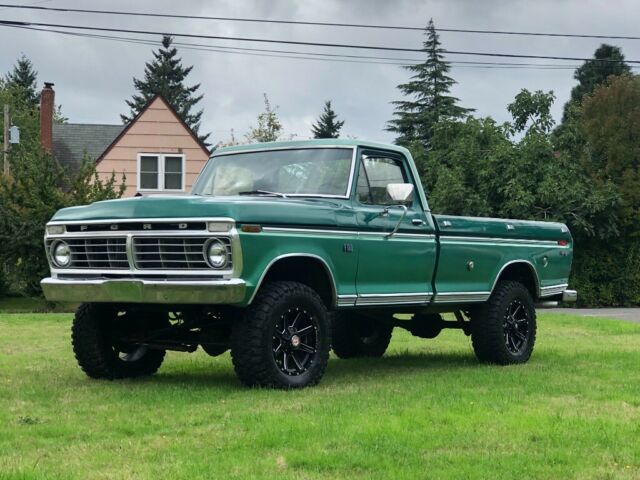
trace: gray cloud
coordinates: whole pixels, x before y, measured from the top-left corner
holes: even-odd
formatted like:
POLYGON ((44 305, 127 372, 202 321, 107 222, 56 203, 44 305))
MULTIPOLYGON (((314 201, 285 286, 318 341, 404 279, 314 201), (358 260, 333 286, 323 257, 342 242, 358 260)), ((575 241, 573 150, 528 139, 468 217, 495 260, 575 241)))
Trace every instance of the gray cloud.
MULTIPOLYGON (((184 63, 194 65, 191 82, 202 84, 205 131, 212 131, 214 141, 228 139, 230 129, 242 136, 262 109, 262 93, 266 92, 279 112, 287 133, 306 139, 325 99, 332 99, 337 112, 346 122, 343 133, 373 140, 390 141, 394 138, 384 130, 385 122, 391 118, 393 109, 390 102, 400 97, 395 86, 407 80, 409 74, 399 66, 286 59, 201 51, 181 50, 184 63)), ((607 1, 559 0, 520 1, 496 0, 475 1, 415 0, 391 1, 284 1, 237 0, 176 2, 161 0, 90 2, 51 0, 41 5, 216 15, 425 26, 431 16, 439 27, 613 34, 634 34, 640 7, 634 0, 617 1, 614 8, 607 1)), ((62 104, 64 113, 72 122, 119 123, 119 114, 127 112, 125 101, 133 92, 132 77, 142 75, 145 63, 151 56, 152 47, 5 28, 0 28, 0 71, 7 71, 22 52, 31 58, 39 72, 39 81, 55 81, 58 103, 62 104)), ((10 19, 109 26, 167 31, 396 46, 420 47, 423 38, 421 32, 413 32, 165 19, 112 17, 65 13, 50 13, 0 9, 0 19, 10 19)), ((574 83, 572 70, 487 69, 454 67, 451 74, 458 82, 453 91, 464 106, 475 108, 478 115, 490 115, 502 122, 508 118, 505 107, 521 88, 553 90, 558 98, 553 113, 557 119, 574 83)), ((601 42, 594 39, 489 36, 443 33, 441 39, 445 49, 589 57, 601 42)), ((640 41, 614 41, 622 47, 628 59, 640 59, 640 41)), ((325 52, 322 48, 243 44, 239 46, 325 52)), ((232 46, 240 44, 221 41, 201 41, 205 43, 232 46)), ((480 58, 450 56, 451 60, 476 60, 480 58)), ((364 52, 369 55, 394 56, 375 52, 364 52)))

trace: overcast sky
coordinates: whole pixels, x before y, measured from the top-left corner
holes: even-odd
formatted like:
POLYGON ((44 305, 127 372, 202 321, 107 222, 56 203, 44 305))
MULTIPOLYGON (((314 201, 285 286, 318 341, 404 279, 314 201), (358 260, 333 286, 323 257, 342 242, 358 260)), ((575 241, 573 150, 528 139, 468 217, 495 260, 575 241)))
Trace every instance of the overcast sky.
MULTIPOLYGON (((392 141, 394 137, 383 129, 393 113, 392 101, 400 98, 396 86, 408 79, 408 72, 396 65, 334 62, 254 56, 226 53, 180 50, 184 64, 194 66, 189 82, 201 84, 204 131, 211 131, 213 142, 228 140, 231 128, 242 137, 263 107, 262 95, 265 91, 278 110, 286 134, 306 139, 325 99, 331 99, 339 116, 346 122, 342 134, 373 140, 392 141)), ((91 2, 76 0, 9 0, 3 3, 64 7, 295 20, 424 26, 432 16, 437 27, 622 35, 639 35, 640 2, 629 0, 603 1, 589 0, 486 0, 482 1, 382 0, 262 0, 169 1, 165 0, 96 0, 91 2)), ((0 71, 7 72, 20 54, 30 57, 39 73, 39 82, 55 82, 56 100, 70 122, 120 124, 119 114, 128 112, 124 101, 134 93, 132 78, 143 76, 144 62, 150 59, 152 46, 77 37, 0 27, 0 71)), ((0 8, 0 19, 112 27, 173 32, 419 48, 423 40, 422 32, 130 17, 69 13, 41 12, 0 8)), ((476 115, 489 115, 500 121, 509 119, 505 107, 522 88, 553 90, 557 98, 553 113, 557 119, 573 85, 573 70, 469 68, 455 65, 450 73, 458 82, 453 91, 465 107, 476 108, 476 115)), ((555 38, 441 33, 442 47, 451 50, 590 57, 601 42, 596 39, 555 38)), ((175 41, 219 45, 321 52, 329 51, 319 47, 255 44, 213 40, 179 39, 175 41)), ((640 41, 615 40, 629 60, 640 60, 640 41)), ((337 53, 419 58, 420 54, 350 50, 341 50, 337 53)), ((490 58, 453 56, 449 60, 494 60, 490 58)), ((511 62, 532 62, 527 60, 506 59, 511 62)), ((536 60, 545 64, 559 62, 536 60)))

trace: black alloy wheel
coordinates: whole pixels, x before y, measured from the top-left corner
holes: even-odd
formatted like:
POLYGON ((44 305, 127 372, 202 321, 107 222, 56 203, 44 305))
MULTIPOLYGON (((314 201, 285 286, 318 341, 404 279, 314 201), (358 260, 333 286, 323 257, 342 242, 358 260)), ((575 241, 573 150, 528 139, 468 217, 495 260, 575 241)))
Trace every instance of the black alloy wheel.
POLYGON ((305 310, 296 307, 287 309, 280 317, 275 325, 273 339, 273 356, 277 366, 283 374, 296 376, 305 373, 311 365, 317 351, 318 339, 318 325, 314 316, 305 310))
POLYGON ((529 340, 529 317, 527 309, 519 299, 515 299, 510 304, 505 313, 503 325, 504 340, 507 349, 514 355, 519 355, 526 347, 529 340))
POLYGON ((245 310, 243 318, 233 322, 231 336, 231 354, 235 371, 241 382, 248 386, 255 386, 287 389, 292 388, 301 388, 317 384, 324 374, 328 361, 331 342, 331 334, 326 306, 316 292, 305 284, 289 281, 277 281, 263 285, 250 306, 245 310))
POLYGON ((480 361, 504 365, 524 363, 528 361, 531 356, 535 344, 537 328, 535 306, 530 292, 522 283, 515 281, 499 281, 487 302, 476 307, 471 312, 471 336, 474 352, 480 361))

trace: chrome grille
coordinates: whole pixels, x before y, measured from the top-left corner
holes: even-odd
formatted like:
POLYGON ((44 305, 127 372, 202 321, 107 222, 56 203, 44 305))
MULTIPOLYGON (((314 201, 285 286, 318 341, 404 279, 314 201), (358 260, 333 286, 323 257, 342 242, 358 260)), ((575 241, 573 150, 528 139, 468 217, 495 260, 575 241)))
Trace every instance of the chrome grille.
MULTIPOLYGON (((206 261, 205 244, 213 237, 198 237, 194 236, 180 237, 145 237, 133 237, 133 246, 135 267, 140 270, 178 270, 213 269, 206 261)), ((230 269, 232 264, 230 239, 222 237, 214 237, 225 245, 227 249, 229 261, 225 269, 230 269)))
MULTIPOLYGON (((106 238, 65 238, 64 240, 69 246, 71 253, 71 262, 68 268, 92 269, 128 269, 129 267, 126 251, 126 237, 121 237, 113 238, 110 237, 106 238)), ((49 251, 55 240, 48 240, 47 244, 49 251)))

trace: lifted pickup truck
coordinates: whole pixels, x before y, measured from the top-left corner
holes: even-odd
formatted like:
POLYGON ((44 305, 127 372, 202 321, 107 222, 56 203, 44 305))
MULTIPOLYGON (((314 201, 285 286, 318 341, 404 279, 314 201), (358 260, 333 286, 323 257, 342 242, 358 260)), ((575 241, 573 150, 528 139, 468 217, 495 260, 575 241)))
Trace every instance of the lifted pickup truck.
POLYGON ((564 224, 437 215, 431 213, 410 153, 402 147, 353 140, 323 140, 245 145, 217 150, 198 178, 189 196, 150 196, 102 202, 60 210, 46 226, 45 244, 52 275, 41 282, 48 300, 81 302, 73 323, 72 344, 79 365, 89 377, 111 379, 155 374, 168 350, 194 352, 200 345, 209 355, 219 355, 229 349, 238 378, 246 385, 291 388, 316 384, 324 374, 331 347, 339 358, 383 356, 396 326, 423 338, 434 338, 445 328, 457 328, 470 336, 478 360, 500 364, 524 363, 530 358, 536 337, 536 304, 576 300, 577 292, 567 289, 573 250, 571 233, 564 224), (442 320, 445 312, 453 312, 455 320, 442 320))

